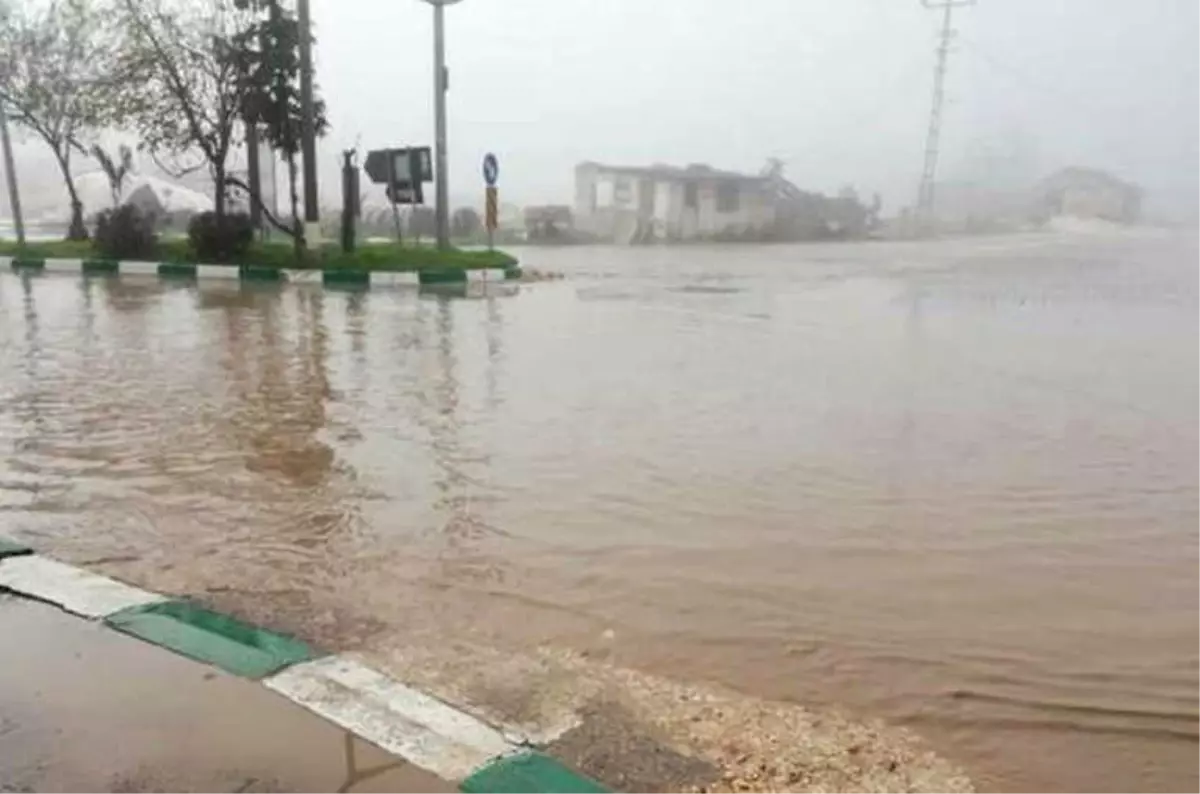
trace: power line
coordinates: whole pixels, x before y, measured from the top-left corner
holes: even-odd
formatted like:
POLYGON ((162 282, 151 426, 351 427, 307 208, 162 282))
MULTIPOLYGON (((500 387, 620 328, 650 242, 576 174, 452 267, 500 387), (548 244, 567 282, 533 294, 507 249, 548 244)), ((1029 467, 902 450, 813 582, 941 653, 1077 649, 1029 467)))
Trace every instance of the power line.
POLYGON ((937 2, 922 0, 924 7, 942 10, 942 22, 936 54, 933 91, 920 186, 918 191, 917 210, 919 224, 929 226, 933 217, 934 197, 944 96, 944 86, 951 41, 955 34, 952 25, 952 13, 954 8, 974 4, 974 0, 944 0, 937 2))

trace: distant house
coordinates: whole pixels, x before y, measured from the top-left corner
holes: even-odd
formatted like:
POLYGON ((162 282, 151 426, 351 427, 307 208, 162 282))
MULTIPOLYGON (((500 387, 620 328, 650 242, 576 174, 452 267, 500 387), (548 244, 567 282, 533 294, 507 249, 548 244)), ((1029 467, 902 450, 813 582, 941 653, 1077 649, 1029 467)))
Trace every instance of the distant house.
POLYGON ((646 167, 606 165, 585 161, 575 168, 575 227, 584 233, 624 243, 652 240, 681 240, 749 236, 773 226, 776 218, 776 205, 772 186, 768 178, 718 170, 705 165, 691 165, 683 168, 661 165, 646 167))
POLYGON ((1071 167, 1060 170, 1039 182, 1035 189, 1040 214, 1044 216, 1071 216, 1083 218, 1093 218, 1122 223, 1134 223, 1140 218, 1142 192, 1140 188, 1098 169, 1071 167))
POLYGON ((574 222, 571 207, 563 205, 545 205, 543 206, 531 206, 524 209, 524 225, 527 239, 553 241, 571 238, 574 228, 574 222))

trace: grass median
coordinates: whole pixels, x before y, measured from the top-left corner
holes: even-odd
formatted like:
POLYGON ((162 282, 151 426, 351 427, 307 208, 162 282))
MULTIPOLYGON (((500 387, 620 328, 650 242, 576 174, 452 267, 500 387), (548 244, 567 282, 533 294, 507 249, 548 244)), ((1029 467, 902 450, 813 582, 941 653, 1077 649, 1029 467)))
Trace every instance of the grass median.
MULTIPOLYGON (((249 265, 258 267, 302 269, 401 272, 443 268, 479 269, 508 268, 517 265, 517 259, 508 253, 497 250, 467 250, 455 248, 441 250, 431 246, 397 244, 393 242, 360 244, 354 252, 345 252, 335 245, 327 245, 308 251, 299 259, 290 242, 254 242, 244 254, 223 262, 207 261, 192 251, 186 238, 160 240, 151 254, 136 259, 167 263, 249 265)), ((104 257, 89 241, 28 241, 23 247, 10 240, 0 240, 0 256, 49 259, 54 258, 83 259, 104 257)))

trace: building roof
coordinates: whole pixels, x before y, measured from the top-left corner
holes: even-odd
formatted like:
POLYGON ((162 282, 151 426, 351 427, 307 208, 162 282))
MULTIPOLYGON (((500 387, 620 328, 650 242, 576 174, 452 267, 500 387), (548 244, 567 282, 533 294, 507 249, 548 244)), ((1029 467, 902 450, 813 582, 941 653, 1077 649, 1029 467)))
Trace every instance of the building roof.
POLYGON ((631 166, 602 164, 594 161, 585 161, 577 165, 577 169, 593 169, 611 174, 635 177, 646 177, 659 180, 694 181, 728 181, 749 182, 760 184, 768 181, 768 178, 760 175, 749 175, 731 171, 716 169, 704 164, 690 164, 685 167, 672 166, 663 164, 654 164, 650 166, 631 166))
POLYGON ((1141 189, 1135 185, 1124 181, 1109 173, 1099 169, 1073 166, 1060 169, 1046 177, 1039 183, 1042 192, 1050 192, 1072 186, 1082 186, 1115 190, 1132 195, 1141 194, 1141 189))

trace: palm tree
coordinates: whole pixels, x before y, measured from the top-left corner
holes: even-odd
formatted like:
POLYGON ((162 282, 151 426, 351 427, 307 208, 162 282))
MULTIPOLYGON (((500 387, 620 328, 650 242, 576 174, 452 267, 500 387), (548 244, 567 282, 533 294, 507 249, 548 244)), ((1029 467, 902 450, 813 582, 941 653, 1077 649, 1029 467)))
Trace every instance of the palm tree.
POLYGON ((125 180, 133 170, 133 150, 127 145, 123 144, 119 146, 117 159, 115 160, 101 148, 99 144, 92 145, 91 154, 100 164, 109 182, 113 205, 115 207, 120 206, 123 190, 123 185, 125 180))

